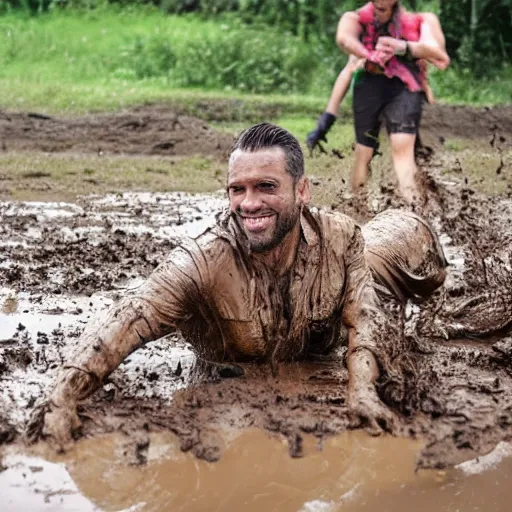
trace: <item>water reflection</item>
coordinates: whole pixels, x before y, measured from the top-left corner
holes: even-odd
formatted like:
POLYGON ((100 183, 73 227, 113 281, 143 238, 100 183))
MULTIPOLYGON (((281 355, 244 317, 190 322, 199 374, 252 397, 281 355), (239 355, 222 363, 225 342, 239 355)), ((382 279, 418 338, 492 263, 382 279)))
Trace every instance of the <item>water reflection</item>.
POLYGON ((421 443, 397 438, 373 438, 361 432, 349 432, 326 441, 321 452, 314 438, 305 439, 305 458, 291 459, 285 442, 253 429, 227 439, 222 458, 218 463, 207 463, 180 451, 178 441, 170 434, 152 434, 145 466, 128 465, 126 454, 135 448, 135 441, 119 434, 81 441, 67 456, 57 456, 44 452, 42 445, 31 454, 50 458, 54 464, 38 458, 7 454, 2 463, 9 468, 0 474, 0 488, 9 510, 32 510, 87 511, 97 509, 107 511, 223 511, 227 510, 316 512, 353 511, 410 511, 412 505, 415 511, 508 511, 512 493, 512 462, 510 445, 501 444, 478 469, 478 462, 474 461, 471 475, 461 469, 454 469, 447 472, 414 472, 414 462, 421 443))

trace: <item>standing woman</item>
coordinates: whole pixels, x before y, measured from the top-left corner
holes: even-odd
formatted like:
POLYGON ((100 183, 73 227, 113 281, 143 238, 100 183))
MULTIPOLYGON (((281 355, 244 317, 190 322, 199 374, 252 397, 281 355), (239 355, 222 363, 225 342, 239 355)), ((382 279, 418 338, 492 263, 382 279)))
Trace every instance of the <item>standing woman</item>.
POLYGON ((435 31, 441 31, 436 17, 432 14, 407 12, 400 4, 399 0, 373 0, 358 10, 345 13, 339 21, 336 39, 339 46, 347 53, 366 60, 364 70, 358 73, 354 84, 353 104, 356 138, 355 165, 351 180, 353 191, 361 188, 367 181, 370 161, 378 144, 381 119, 385 122, 390 138, 392 159, 402 196, 412 204, 421 198, 416 181, 417 169, 414 156, 414 146, 420 122, 423 101, 428 88, 426 77, 426 66, 421 60, 430 62, 440 69, 445 69, 449 63, 449 58, 435 31))

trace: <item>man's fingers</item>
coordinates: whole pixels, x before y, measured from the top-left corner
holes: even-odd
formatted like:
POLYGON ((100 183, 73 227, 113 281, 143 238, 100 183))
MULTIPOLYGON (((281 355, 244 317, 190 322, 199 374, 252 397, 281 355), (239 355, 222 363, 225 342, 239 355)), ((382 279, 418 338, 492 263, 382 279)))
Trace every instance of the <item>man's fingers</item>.
POLYGON ((376 437, 380 436, 384 433, 382 428, 376 420, 372 418, 372 419, 368 421, 367 427, 365 429, 371 436, 376 437))
POLYGON ((362 425, 362 419, 360 415, 355 413, 351 413, 349 416, 349 421, 348 428, 351 429, 356 429, 361 427, 362 425))
POLYGON ((63 453, 73 445, 73 439, 72 435, 82 426, 74 408, 62 408, 56 408, 46 413, 42 430, 42 434, 47 440, 51 447, 58 453, 63 453))
POLYGON ((353 412, 349 419, 349 428, 352 429, 365 428, 363 429, 373 436, 378 436, 382 434, 383 430, 379 424, 376 418, 360 411, 358 412, 353 412))
POLYGON ((367 403, 367 404, 355 406, 350 412, 349 419, 349 429, 364 428, 370 435, 375 436, 381 435, 384 432, 394 433, 398 427, 399 421, 395 413, 390 410, 386 407, 375 403, 367 403))
POLYGON ((393 412, 386 408, 386 409, 383 408, 377 416, 377 420, 382 429, 386 431, 391 433, 395 431, 398 426, 398 418, 393 412))

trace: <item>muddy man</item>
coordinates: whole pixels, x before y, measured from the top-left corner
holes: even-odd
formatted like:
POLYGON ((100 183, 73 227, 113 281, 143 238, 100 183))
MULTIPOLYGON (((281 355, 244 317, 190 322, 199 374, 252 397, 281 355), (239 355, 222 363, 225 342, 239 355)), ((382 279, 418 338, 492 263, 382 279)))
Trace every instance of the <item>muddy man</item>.
POLYGON ((445 262, 432 230, 418 216, 404 212, 385 212, 365 227, 369 238, 366 251, 362 231, 352 219, 340 213, 327 213, 309 207, 310 187, 304 172, 304 157, 298 141, 284 129, 265 123, 248 128, 234 141, 229 160, 227 182, 229 210, 219 217, 216 225, 197 238, 180 244, 135 293, 114 305, 102 323, 91 322, 82 336, 80 350, 62 369, 46 406, 43 432, 61 447, 71 440, 71 432, 79 426, 76 404, 102 386, 103 381, 129 354, 146 343, 179 329, 201 360, 222 362, 260 361, 271 363, 298 360, 317 354, 326 354, 338 346, 344 333, 348 332, 347 362, 349 373, 348 406, 354 419, 363 420, 372 428, 391 428, 397 418, 380 400, 375 385, 379 375, 379 359, 382 349, 379 337, 387 321, 379 308, 375 285, 376 281, 402 301, 413 295, 427 295, 443 282, 445 262))

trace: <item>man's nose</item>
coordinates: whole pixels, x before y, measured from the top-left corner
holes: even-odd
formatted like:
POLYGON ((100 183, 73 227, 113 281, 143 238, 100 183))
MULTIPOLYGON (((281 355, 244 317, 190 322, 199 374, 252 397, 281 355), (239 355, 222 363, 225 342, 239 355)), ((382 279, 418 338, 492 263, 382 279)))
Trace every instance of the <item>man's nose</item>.
POLYGON ((255 190, 247 189, 244 198, 240 204, 240 208, 244 211, 249 212, 257 211, 262 208, 262 204, 261 195, 255 190))

